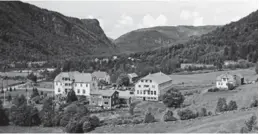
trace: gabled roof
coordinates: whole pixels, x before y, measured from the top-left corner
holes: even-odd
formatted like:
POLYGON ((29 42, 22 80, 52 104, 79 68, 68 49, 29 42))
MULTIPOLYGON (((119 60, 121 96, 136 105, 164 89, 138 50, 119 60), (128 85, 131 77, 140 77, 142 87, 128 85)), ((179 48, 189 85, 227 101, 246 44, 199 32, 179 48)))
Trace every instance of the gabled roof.
POLYGON ((91 82, 92 80, 92 75, 89 73, 81 73, 77 71, 73 72, 62 72, 58 75, 56 77, 54 81, 56 82, 60 82, 64 80, 62 80, 63 77, 67 77, 71 79, 69 80, 74 80, 74 82, 81 82, 79 83, 84 82, 91 82))
POLYGON ((106 96, 111 96, 116 92, 118 91, 114 90, 98 90, 97 91, 93 91, 89 94, 97 95, 106 96))
POLYGON ((128 74, 129 77, 134 78, 134 77, 138 77, 139 76, 135 73, 132 73, 128 74))
POLYGON ((222 75, 217 76, 216 81, 221 81, 222 78, 227 78, 231 81, 233 81, 237 78, 241 79, 242 78, 244 77, 240 74, 232 74, 228 72, 229 73, 220 74, 222 75))
POLYGON ((108 74, 106 72, 100 71, 96 71, 92 73, 92 75, 98 78, 105 78, 108 74))
POLYGON ((167 75, 161 72, 157 72, 159 73, 150 74, 140 79, 141 80, 152 80, 156 82, 158 83, 156 84, 159 84, 172 80, 171 77, 170 77, 167 75))

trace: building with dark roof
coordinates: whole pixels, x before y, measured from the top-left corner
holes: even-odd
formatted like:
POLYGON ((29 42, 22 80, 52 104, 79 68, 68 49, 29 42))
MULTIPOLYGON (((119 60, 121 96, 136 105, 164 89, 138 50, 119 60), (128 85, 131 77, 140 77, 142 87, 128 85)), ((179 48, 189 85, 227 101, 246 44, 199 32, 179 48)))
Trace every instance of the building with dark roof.
POLYGON ((109 109, 119 104, 119 92, 114 90, 97 90, 90 93, 91 94, 90 99, 90 105, 100 106, 104 108, 108 108, 109 109))

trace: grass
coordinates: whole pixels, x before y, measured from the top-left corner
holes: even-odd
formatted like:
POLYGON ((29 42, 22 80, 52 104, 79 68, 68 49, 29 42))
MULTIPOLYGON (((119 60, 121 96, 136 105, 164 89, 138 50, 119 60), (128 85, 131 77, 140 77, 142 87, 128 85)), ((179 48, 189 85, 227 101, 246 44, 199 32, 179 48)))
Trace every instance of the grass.
POLYGON ((144 133, 142 132, 149 133, 175 133, 173 132, 180 133, 188 133, 186 132, 199 133, 199 132, 212 133, 216 132, 221 128, 222 130, 222 127, 226 126, 226 130, 230 132, 239 132, 241 124, 242 125, 243 125, 245 120, 246 120, 254 114, 257 114, 258 109, 253 109, 255 110, 247 111, 242 111, 232 114, 234 113, 229 113, 216 116, 207 117, 197 120, 187 121, 165 122, 158 122, 149 124, 127 125, 111 127, 112 126, 107 126, 97 127, 94 131, 93 129, 92 133, 104 133, 102 132, 109 133, 144 133))
POLYGON ((29 127, 13 126, 0 126, 0 133, 63 133, 63 132, 62 128, 56 127, 45 127, 37 126, 29 127))
POLYGON ((2 87, 2 83, 4 88, 5 88, 5 87, 17 84, 21 83, 24 81, 16 80, 3 80, 3 82, 0 78, 0 87, 2 87))

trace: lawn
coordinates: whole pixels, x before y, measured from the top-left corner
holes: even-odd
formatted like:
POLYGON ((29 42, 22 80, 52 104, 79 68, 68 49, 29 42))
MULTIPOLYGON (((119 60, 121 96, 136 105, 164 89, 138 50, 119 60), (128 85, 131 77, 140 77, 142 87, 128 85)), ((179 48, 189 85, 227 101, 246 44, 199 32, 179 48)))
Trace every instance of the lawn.
POLYGON ((22 83, 24 81, 16 80, 3 80, 3 82, 1 78, 0 81, 0 87, 2 87, 2 83, 4 88, 8 86, 22 83))

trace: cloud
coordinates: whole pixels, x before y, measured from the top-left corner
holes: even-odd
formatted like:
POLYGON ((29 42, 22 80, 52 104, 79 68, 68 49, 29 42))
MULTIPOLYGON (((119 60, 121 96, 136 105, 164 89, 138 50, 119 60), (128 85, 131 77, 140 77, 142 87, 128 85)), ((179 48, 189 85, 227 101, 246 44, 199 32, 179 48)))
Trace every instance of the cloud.
POLYGON ((194 20, 193 25, 195 26, 199 26, 203 25, 203 17, 196 17, 194 20))
POLYGON ((168 20, 166 16, 162 14, 161 14, 156 18, 155 18, 149 14, 148 14, 144 16, 142 20, 137 26, 139 28, 151 27, 158 26, 162 26, 167 25, 167 20, 168 20))
POLYGON ((134 23, 134 21, 132 17, 124 14, 123 15, 122 14, 120 18, 117 22, 117 24, 115 24, 115 28, 118 28, 128 26, 132 26, 134 23))
POLYGON ((184 20, 188 20, 191 16, 191 13, 187 10, 182 10, 180 15, 180 19, 184 20))

